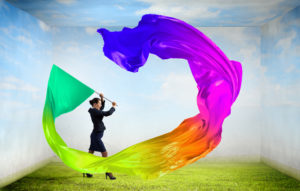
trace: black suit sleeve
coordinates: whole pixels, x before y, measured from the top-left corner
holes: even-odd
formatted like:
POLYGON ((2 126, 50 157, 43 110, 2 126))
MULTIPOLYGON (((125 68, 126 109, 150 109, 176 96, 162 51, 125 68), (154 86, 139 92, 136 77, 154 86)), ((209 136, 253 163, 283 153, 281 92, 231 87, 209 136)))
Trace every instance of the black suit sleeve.
POLYGON ((97 110, 94 111, 95 116, 108 116, 112 115, 112 114, 115 110, 115 108, 113 107, 111 107, 110 110, 107 111, 97 110))
POLYGON ((110 110, 106 111, 102 111, 103 116, 108 116, 112 115, 112 114, 115 110, 115 108, 113 107, 111 107, 110 110))
POLYGON ((101 103, 100 111, 101 110, 103 110, 105 106, 105 101, 104 99, 101 103))

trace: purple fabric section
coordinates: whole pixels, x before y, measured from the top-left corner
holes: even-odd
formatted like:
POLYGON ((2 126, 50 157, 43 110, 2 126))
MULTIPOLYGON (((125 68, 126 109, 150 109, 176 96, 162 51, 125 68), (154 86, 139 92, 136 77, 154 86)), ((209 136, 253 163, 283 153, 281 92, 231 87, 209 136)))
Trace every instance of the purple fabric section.
POLYGON ((150 53, 154 54, 163 59, 175 58, 186 59, 190 67, 193 76, 198 86, 198 90, 197 103, 200 115, 207 125, 209 133, 216 135, 220 139, 222 128, 222 124, 226 116, 230 115, 230 110, 233 103, 236 99, 240 91, 242 76, 242 68, 240 63, 236 61, 230 61, 217 45, 201 32, 192 26, 178 19, 159 15, 148 14, 143 16, 137 27, 132 29, 124 27, 122 31, 116 32, 111 32, 106 29, 98 29, 104 40, 104 45, 103 50, 105 55, 121 67, 132 72, 137 72, 140 67, 144 65, 150 53))

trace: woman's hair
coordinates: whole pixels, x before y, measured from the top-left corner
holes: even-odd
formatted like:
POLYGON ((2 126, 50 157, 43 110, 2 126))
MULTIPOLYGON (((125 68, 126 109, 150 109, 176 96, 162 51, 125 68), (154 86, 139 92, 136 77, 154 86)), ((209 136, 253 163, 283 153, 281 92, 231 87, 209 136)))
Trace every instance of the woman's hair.
POLYGON ((91 105, 92 106, 94 105, 92 104, 96 104, 101 100, 98 98, 93 98, 93 99, 89 101, 91 105))

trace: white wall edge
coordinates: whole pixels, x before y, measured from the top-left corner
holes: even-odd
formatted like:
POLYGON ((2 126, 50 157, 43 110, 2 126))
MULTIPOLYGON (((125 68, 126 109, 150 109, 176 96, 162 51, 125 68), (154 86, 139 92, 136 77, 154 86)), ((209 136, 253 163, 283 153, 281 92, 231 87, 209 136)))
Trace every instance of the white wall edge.
POLYGON ((297 169, 286 165, 276 161, 268 158, 266 157, 261 156, 261 161, 265 164, 281 172, 298 180, 300 180, 300 170, 297 169))
POLYGON ((31 166, 30 166, 18 171, 18 172, 11 174, 1 179, 0 180, 0 188, 1 188, 10 184, 16 181, 33 172, 39 169, 44 166, 53 161, 53 157, 49 157, 49 158, 43 160, 31 166))

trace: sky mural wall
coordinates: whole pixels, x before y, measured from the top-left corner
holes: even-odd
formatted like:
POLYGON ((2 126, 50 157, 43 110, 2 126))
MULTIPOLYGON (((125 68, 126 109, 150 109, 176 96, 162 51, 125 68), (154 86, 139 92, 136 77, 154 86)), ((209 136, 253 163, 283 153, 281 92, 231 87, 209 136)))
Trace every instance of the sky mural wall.
POLYGON ((0 151, 1 155, 0 160, 0 179, 18 173, 23 170, 39 163, 52 155, 43 134, 41 127, 41 120, 48 76, 48 70, 50 70, 52 62, 52 39, 50 29, 47 25, 25 12, 1 0, 0 5, 0 99, 0 151))
POLYGON ((300 138, 299 140, 300 130, 299 126, 300 120, 299 116, 300 110, 300 101, 299 97, 300 93, 300 22, 300 5, 283 16, 278 18, 273 21, 266 24, 262 27, 262 64, 265 69, 264 74, 264 89, 262 98, 262 102, 264 114, 264 121, 262 131, 262 149, 261 154, 263 158, 270 159, 286 167, 291 167, 298 177, 300 177, 300 138))

